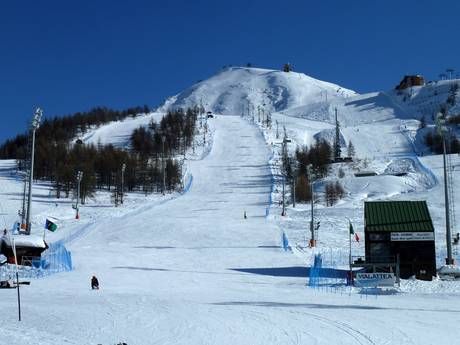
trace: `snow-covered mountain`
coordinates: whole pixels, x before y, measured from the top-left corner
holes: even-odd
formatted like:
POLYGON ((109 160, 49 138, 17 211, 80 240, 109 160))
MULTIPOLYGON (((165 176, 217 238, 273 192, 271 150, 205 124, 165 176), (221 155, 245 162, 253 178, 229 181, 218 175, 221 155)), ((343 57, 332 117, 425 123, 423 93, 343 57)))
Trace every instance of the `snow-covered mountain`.
POLYGON ((238 114, 247 113, 248 107, 263 106, 267 110, 276 112, 298 107, 323 100, 336 101, 345 99, 356 94, 355 92, 337 85, 312 78, 302 73, 291 72, 287 73, 280 71, 256 68, 230 67, 205 80, 194 85, 182 92, 166 100, 160 109, 183 108, 201 104, 208 110, 220 114, 238 114))
MULTIPOLYGON (((163 195, 128 192, 123 206, 115 208, 111 202, 111 191, 102 191, 81 208, 81 218, 77 220, 69 198, 55 199, 47 182, 33 185, 33 233, 43 238, 43 224, 48 217, 57 221, 58 231, 45 234, 49 243, 60 241, 72 252, 74 271, 40 279, 32 279, 31 285, 23 288, 24 321, 19 323, 14 319, 16 291, 2 290, 0 308, 10 311, 1 315, 0 343, 19 344, 112 344, 124 341, 130 344, 248 344, 302 344, 306 343, 377 344, 450 344, 460 337, 456 320, 459 307, 460 282, 403 280, 399 289, 377 292, 368 299, 368 292, 346 287, 341 283, 325 284, 325 289, 311 289, 306 286, 309 265, 315 253, 323 253, 325 261, 337 268, 348 261, 350 244, 354 254, 363 254, 363 243, 349 243, 349 221, 362 236, 363 226, 363 200, 427 200, 436 230, 436 251, 439 264, 445 259, 442 156, 416 156, 417 145, 414 141, 421 115, 429 122, 451 93, 451 86, 459 81, 443 81, 401 91, 376 92, 363 95, 301 74, 248 68, 230 68, 169 99, 157 112, 92 128, 81 139, 88 143, 111 143, 125 148, 132 129, 160 120, 166 110, 203 104, 206 110, 228 115, 209 120, 209 148, 197 157, 191 152, 184 153, 190 184, 182 194, 163 195), (281 216, 281 185, 278 173, 282 140, 275 125, 269 129, 256 118, 238 116, 247 113, 248 102, 251 112, 263 104, 291 140, 287 149, 292 151, 299 145, 312 144, 316 138, 331 139, 334 133, 333 122, 336 108, 341 127, 343 146, 352 139, 358 155, 352 163, 334 164, 326 179, 316 181, 315 219, 322 220, 317 236, 318 246, 314 249, 307 247, 310 204, 287 205, 287 215, 281 216), (345 190, 345 197, 333 207, 326 207, 322 198, 325 182, 340 182, 345 190), (100 279, 101 290, 91 291, 88 280, 94 273, 100 279), (379 175, 357 178, 353 173, 361 168, 374 171, 379 175), (293 250, 285 252, 280 246, 282 232, 293 250), (421 310, 429 324, 419 322, 421 310)), ((4 228, 16 221, 23 186, 12 161, 0 161, 0 203, 4 228)), ((454 185, 460 183, 458 174, 453 173, 454 185)), ((452 157, 455 167, 460 166, 459 157, 452 157)), ((4 280, 15 271, 4 270, 4 280)), ((459 205, 460 197, 455 193, 455 202, 459 205)))
MULTIPOLYGON (((417 86, 400 91, 392 90, 372 92, 361 95, 351 90, 335 84, 315 79, 302 73, 291 72, 287 73, 282 71, 256 68, 240 67, 230 67, 205 80, 197 83, 174 96, 168 98, 158 110, 160 112, 170 109, 191 107, 197 105, 203 105, 206 110, 221 114, 248 114, 248 107, 250 112, 258 113, 258 108, 290 116, 303 118, 315 121, 333 122, 336 108, 338 109, 339 119, 342 123, 358 123, 379 121, 394 117, 407 119, 412 118, 420 119, 424 115, 428 122, 438 112, 441 105, 445 103, 451 93, 451 85, 458 84, 460 80, 447 80, 435 82, 431 82, 424 86, 417 86), (343 118, 342 114, 348 115, 343 118)), ((459 106, 454 105, 450 109, 451 114, 460 111, 459 106)))

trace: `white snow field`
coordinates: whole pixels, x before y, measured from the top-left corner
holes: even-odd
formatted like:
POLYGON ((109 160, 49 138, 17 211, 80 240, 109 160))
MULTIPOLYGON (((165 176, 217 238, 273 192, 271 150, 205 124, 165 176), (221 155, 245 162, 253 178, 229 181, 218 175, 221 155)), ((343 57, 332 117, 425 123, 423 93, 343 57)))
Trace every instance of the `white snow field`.
MULTIPOLYGON (((312 254, 320 252, 332 256, 342 264, 348 260, 348 218, 363 238, 363 200, 407 199, 427 200, 436 230, 436 252, 439 265, 445 256, 442 161, 440 156, 417 157, 416 153, 427 153, 417 130, 420 117, 425 115, 429 126, 440 104, 444 102, 454 81, 444 81, 410 89, 400 94, 390 91, 360 95, 336 85, 320 81, 302 74, 252 68, 229 68, 167 100, 158 112, 108 124, 88 132, 81 138, 87 143, 111 143, 120 147, 129 147, 129 136, 135 127, 159 120, 166 109, 202 105, 218 115, 209 121, 213 145, 187 156, 187 175, 192 184, 186 193, 162 196, 128 193, 124 206, 114 209, 108 192, 100 192, 81 208, 81 219, 75 221, 70 199, 54 199, 47 183, 34 185, 33 206, 34 234, 41 235, 45 218, 51 217, 58 223, 58 231, 45 234, 50 243, 61 239, 72 252, 74 271, 32 281, 21 289, 23 321, 17 322, 16 289, 0 289, 0 344, 114 344, 124 341, 129 345, 140 344, 451 344, 460 343, 460 330, 456 319, 460 312, 460 282, 404 280, 399 288, 389 295, 367 295, 356 289, 312 289, 306 285, 312 254), (321 221, 318 246, 313 252, 305 246, 309 219, 309 204, 288 205, 287 217, 280 217, 279 155, 284 126, 291 142, 287 148, 292 152, 300 145, 311 145, 316 138, 332 138, 336 107, 344 146, 351 139, 356 147, 357 158, 353 164, 333 164, 329 177, 316 183, 319 199, 316 214, 321 221), (346 191, 346 197, 333 207, 325 207, 321 195, 325 182, 340 180, 346 191), (258 103, 273 114, 273 126, 269 129, 258 123, 258 103), (282 230, 287 235, 293 251, 286 252, 280 247, 282 230), (357 178, 352 174, 360 170, 374 170, 379 176, 357 178), (94 274, 100 279, 101 291, 90 291, 90 278, 94 274), (254 122, 239 116, 248 112, 255 112, 254 122), (279 123, 280 138, 276 138, 275 120, 279 123), (343 169, 345 177, 337 178, 339 167, 343 169), (404 171, 406 176, 392 176, 404 171)), ((22 184, 12 161, 0 161, 0 211, 5 227, 11 227, 21 206, 22 184)), ((458 170, 460 159, 452 155, 456 204, 460 203, 458 170)), ((363 243, 353 243, 354 254, 363 253, 363 243)))
POLYGON ((129 143, 130 137, 134 130, 141 126, 147 127, 151 121, 159 122, 164 115, 164 113, 152 113, 148 114, 140 114, 133 118, 129 117, 121 121, 117 121, 111 122, 107 125, 103 125, 82 135, 82 141, 87 144, 92 144, 96 145, 100 143, 104 144, 109 143, 121 148, 126 148, 129 143))
MULTIPOLYGON (((454 343, 460 335, 456 319, 460 309, 458 294, 427 295, 414 292, 376 298, 357 295, 319 292, 306 286, 307 269, 303 260, 279 248, 279 229, 264 217, 271 186, 270 171, 267 162, 270 153, 256 127, 236 115, 216 118, 212 124, 215 129, 213 150, 203 160, 190 162, 190 170, 194 177, 191 189, 185 194, 163 202, 138 196, 137 207, 117 208, 118 213, 107 212, 106 207, 91 205, 82 209, 82 226, 77 226, 79 221, 67 219, 54 235, 62 237, 71 236, 74 230, 83 234, 69 243, 76 270, 39 280, 33 280, 31 285, 21 289, 23 322, 16 321, 16 290, 1 290, 0 338, 4 344, 112 344, 121 341, 131 344, 439 344, 454 343), (90 291, 89 280, 92 274, 97 274, 102 288, 98 291, 90 291), (99 217, 86 220, 86 213, 99 217), (245 210, 249 219, 242 218, 245 210)), ((2 175, 1 197, 20 191, 21 183, 2 175)), ((57 212, 53 201, 45 203, 51 212, 57 212)), ((40 212, 46 212, 46 207, 41 205, 40 212)))

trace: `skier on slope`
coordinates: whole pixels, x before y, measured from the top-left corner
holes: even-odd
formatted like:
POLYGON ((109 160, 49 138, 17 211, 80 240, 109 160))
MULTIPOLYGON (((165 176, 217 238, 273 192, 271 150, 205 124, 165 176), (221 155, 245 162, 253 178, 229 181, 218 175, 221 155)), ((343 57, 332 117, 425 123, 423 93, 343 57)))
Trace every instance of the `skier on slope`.
POLYGON ((98 290, 99 288, 99 284, 98 280, 94 274, 91 279, 91 287, 94 291, 94 289, 98 290))

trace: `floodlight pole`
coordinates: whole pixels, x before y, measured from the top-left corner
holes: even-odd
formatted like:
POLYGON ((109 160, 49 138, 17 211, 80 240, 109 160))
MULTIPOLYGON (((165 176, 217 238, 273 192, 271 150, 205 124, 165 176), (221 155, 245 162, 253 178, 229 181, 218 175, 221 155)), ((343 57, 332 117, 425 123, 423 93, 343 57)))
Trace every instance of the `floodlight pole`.
POLYGON ((122 164, 121 175, 121 188, 120 199, 120 203, 123 204, 124 192, 124 175, 126 168, 126 164, 124 163, 122 164))
MULTIPOLYGON (((285 204, 285 187, 286 177, 286 172, 283 171, 282 174, 283 179, 282 180, 282 214, 280 215, 284 216, 286 215, 285 204)), ((287 157, 287 149, 286 144, 287 146, 286 134, 283 140, 283 157, 287 157)))
POLYGON ((446 265, 453 265, 454 263, 452 252, 451 225, 450 227, 449 197, 448 192, 448 184, 449 184, 447 171, 446 152, 446 143, 445 136, 447 129, 445 126, 445 118, 443 118, 442 114, 438 114, 437 121, 437 132, 441 135, 443 148, 443 162, 444 184, 445 204, 446 226, 446 240, 447 252, 446 265))
POLYGON ((283 173, 282 190, 282 214, 280 215, 284 216, 286 215, 285 208, 285 180, 286 178, 284 174, 283 173))
POLYGON ((165 187, 166 183, 165 178, 165 144, 166 138, 163 134, 162 139, 162 149, 163 159, 162 159, 163 181, 162 194, 165 195, 165 187))
POLYGON ((28 178, 27 173, 27 167, 26 169, 26 173, 24 177, 23 195, 22 204, 22 208, 19 212, 19 213, 21 216, 21 224, 19 230, 19 231, 24 228, 25 230, 26 226, 25 228, 26 207, 27 187, 27 182, 28 178))
POLYGON ((79 209, 80 191, 81 181, 83 176, 83 172, 82 171, 78 171, 77 174, 77 193, 76 210, 76 219, 78 219, 80 218, 79 213, 79 209))
POLYGON ((293 201, 293 208, 297 207, 296 206, 296 196, 295 192, 296 186, 297 178, 296 175, 293 179, 292 187, 293 201))
POLYGON ((311 215, 310 230, 311 234, 310 247, 316 247, 315 231, 314 226, 314 186, 313 169, 311 165, 309 165, 308 168, 308 178, 310 183, 311 199, 311 215))
POLYGON ((31 209, 32 189, 33 178, 34 164, 34 159, 35 137, 36 131, 39 127, 41 119, 43 112, 40 108, 37 108, 35 112, 31 127, 32 131, 32 139, 31 156, 29 176, 28 197, 27 209, 26 222, 26 235, 30 235, 31 231, 30 216, 31 209))
POLYGON ((20 293, 20 289, 19 278, 18 267, 16 249, 14 238, 12 237, 10 232, 8 230, 8 235, 10 243, 13 253, 15 262, 16 278, 17 297, 18 307, 18 321, 21 321, 21 312, 20 293))

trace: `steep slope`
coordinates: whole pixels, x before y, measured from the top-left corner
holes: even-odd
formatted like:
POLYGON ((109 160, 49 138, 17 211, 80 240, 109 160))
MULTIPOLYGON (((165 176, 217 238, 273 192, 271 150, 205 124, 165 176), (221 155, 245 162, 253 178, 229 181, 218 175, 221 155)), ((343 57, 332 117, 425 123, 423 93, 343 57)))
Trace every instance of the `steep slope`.
MULTIPOLYGON (((0 307, 8 312, 1 315, 0 341, 10 344, 115 344, 123 341, 129 344, 332 344, 420 344, 451 343, 459 334, 456 318, 459 303, 457 295, 428 296, 415 293, 365 298, 354 293, 334 294, 306 287, 308 272, 305 262, 278 247, 278 228, 264 217, 271 188, 270 172, 266 162, 270 153, 257 129, 239 116, 229 116, 209 124, 215 132, 214 146, 205 160, 192 162, 190 168, 196 178, 190 191, 181 197, 160 204, 147 200, 138 203, 138 208, 104 217, 107 207, 93 208, 95 220, 77 230, 84 233, 69 245, 75 265, 74 271, 39 280, 21 289, 23 300, 23 322, 15 321, 16 290, 3 289, 0 307), (91 292, 88 280, 95 273, 101 282, 101 290, 91 292), (421 311, 430 324, 419 322, 421 311), (227 145, 237 137, 239 145, 227 145), (247 219, 242 218, 244 209, 248 215, 247 219)), ((0 189, 15 182, 4 178, 0 184, 0 189)), ((21 185, 16 183, 16 187, 8 192, 20 193, 21 185)), ((55 209, 54 203, 44 200, 50 211, 55 209)), ((68 229, 62 228, 51 236, 57 236, 68 229)))
POLYGON ((151 121, 159 122, 164 115, 163 113, 150 113, 148 114, 140 114, 134 118, 130 117, 120 121, 114 121, 103 125, 88 131, 81 138, 84 143, 97 145, 98 144, 112 144, 116 147, 123 148, 128 148, 130 137, 134 130, 140 126, 147 127, 151 121))
POLYGON ((279 111, 304 105, 321 99, 328 100, 344 99, 356 93, 334 84, 318 80, 301 73, 291 72, 287 73, 280 71, 255 68, 233 67, 224 70, 208 79, 196 84, 175 96, 168 99, 160 109, 164 111, 173 108, 184 108, 202 104, 206 109, 219 114, 240 114, 247 113, 249 105, 251 111, 257 111, 258 105, 269 111, 279 111))

